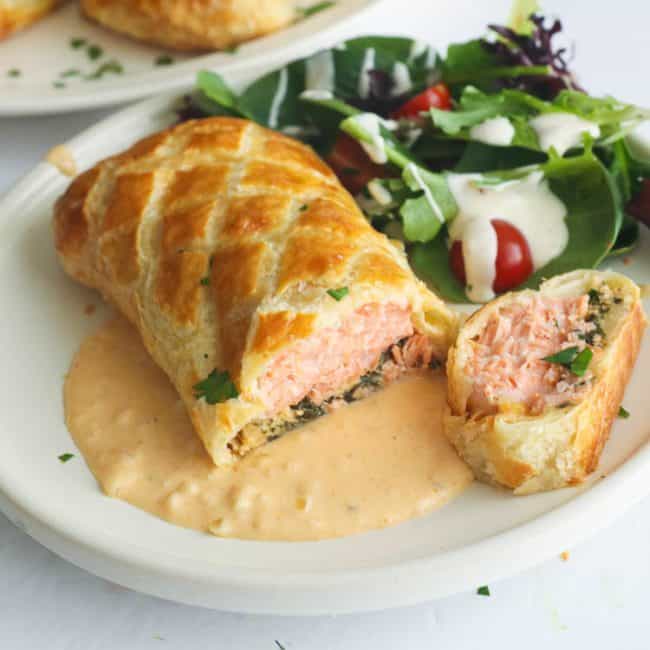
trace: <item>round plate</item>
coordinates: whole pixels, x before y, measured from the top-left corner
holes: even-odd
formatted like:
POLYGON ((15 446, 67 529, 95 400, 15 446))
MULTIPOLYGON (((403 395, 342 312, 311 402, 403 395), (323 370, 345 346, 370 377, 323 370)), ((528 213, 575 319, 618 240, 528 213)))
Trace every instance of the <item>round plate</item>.
MULTIPOLYGON (((29 29, 19 33, 0 43, 0 115, 21 115, 53 113, 111 105, 182 87, 192 83, 198 70, 209 69, 251 79, 262 66, 269 68, 331 44, 335 29, 380 0, 336 0, 331 6, 282 30, 242 45, 235 51, 192 56, 169 51, 142 44, 90 22, 82 17, 77 2, 67 4, 29 29), (102 54, 91 60, 88 46, 98 46, 102 54), (172 64, 156 64, 162 56, 162 61, 174 60, 172 64), (122 67, 122 72, 115 72, 115 63, 122 67)), ((316 0, 299 0, 299 6, 308 7, 318 4, 316 0)))
MULTIPOLYGON (((518 571, 566 549, 603 526, 649 492, 650 449, 646 444, 650 427, 647 386, 650 382, 650 345, 647 337, 624 403, 632 417, 616 422, 597 473, 582 487, 517 498, 508 492, 476 483, 446 508, 394 527, 340 539, 301 543, 257 542, 223 539, 170 525, 127 504, 104 496, 74 446, 64 424, 61 395, 64 375, 81 340, 102 318, 101 309, 92 319, 83 314, 87 302, 99 303, 99 297, 70 281, 57 266, 51 238, 50 219, 52 204, 69 181, 47 163, 41 163, 0 202, 0 301, 4 312, 0 321, 4 390, 0 391, 0 506, 5 513, 31 536, 75 564, 122 585, 170 599, 226 610, 289 614, 342 613, 404 605, 469 589, 518 571), (67 451, 77 455, 64 465, 56 457, 67 451)), ((109 118, 68 143, 81 170, 173 121, 176 99, 169 96, 149 100, 109 118)), ((644 229, 643 241, 633 256, 610 264, 641 282, 650 282, 650 237, 644 229)))

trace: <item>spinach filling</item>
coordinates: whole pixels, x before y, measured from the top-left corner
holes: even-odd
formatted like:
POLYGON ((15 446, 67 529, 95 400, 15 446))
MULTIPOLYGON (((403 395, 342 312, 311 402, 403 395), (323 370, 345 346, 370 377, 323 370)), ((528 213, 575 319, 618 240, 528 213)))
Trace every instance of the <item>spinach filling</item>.
MULTIPOLYGON (((329 412, 329 406, 337 401, 342 400, 349 404, 364 398, 370 393, 380 389, 384 386, 383 372, 385 365, 394 359, 391 351, 393 347, 403 348, 408 341, 408 337, 401 340, 383 352, 376 367, 362 376, 357 382, 342 394, 333 396, 318 404, 307 397, 290 407, 290 418, 280 422, 261 422, 256 424, 264 430, 268 442, 273 441, 288 432, 306 423, 325 415, 329 412)), ((440 362, 434 359, 427 367, 433 369, 440 367, 440 362)))

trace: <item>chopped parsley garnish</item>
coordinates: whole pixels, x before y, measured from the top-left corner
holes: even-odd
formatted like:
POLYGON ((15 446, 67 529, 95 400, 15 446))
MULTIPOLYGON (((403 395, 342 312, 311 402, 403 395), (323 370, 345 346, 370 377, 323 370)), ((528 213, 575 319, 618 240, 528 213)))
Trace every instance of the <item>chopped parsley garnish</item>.
POLYGON ((591 361, 593 356, 593 352, 589 348, 585 348, 577 355, 571 364, 569 368, 571 372, 577 376, 582 377, 585 373, 591 361))
POLYGON ((115 60, 111 60, 104 63, 99 66, 96 71, 86 76, 86 80, 94 80, 99 79, 106 74, 110 73, 117 74, 122 74, 124 71, 122 64, 115 60))
POLYGON ((323 1, 310 6, 298 9, 304 18, 309 17, 329 8, 335 5, 337 3, 333 1, 323 1))
POLYGON ((164 54, 159 56, 158 56, 155 61, 155 65, 160 66, 164 66, 171 65, 174 63, 174 59, 169 55, 168 54, 164 54))
POLYGON ((200 279, 200 284, 203 286, 209 286, 210 284, 210 278, 209 276, 205 276, 200 279))
POLYGON ((476 591, 477 595, 486 596, 490 596, 490 593, 489 586, 485 585, 479 587, 476 591))
POLYGON ((58 456, 58 460, 62 463, 67 463, 70 459, 74 458, 74 454, 69 453, 65 453, 58 456))
POLYGON ((87 49, 87 54, 90 59, 94 61, 100 58, 103 54, 103 50, 100 46, 94 45, 89 45, 87 49))
POLYGON ((71 68, 66 70, 60 74, 60 77, 65 78, 73 77, 75 76, 79 76, 81 73, 79 69, 73 68, 71 68))
POLYGON ((229 46, 223 50, 225 52, 231 54, 235 54, 238 50, 240 45, 236 44, 232 44, 234 45, 229 46))
POLYGON ((7 76, 14 78, 21 76, 21 71, 16 68, 12 68, 14 69, 10 69, 7 73, 7 76))
POLYGON ((199 399, 203 398, 208 404, 212 405, 224 402, 232 398, 238 397, 239 393, 235 385, 230 378, 228 371, 220 372, 215 368, 204 381, 199 382, 193 386, 195 399, 199 399))
POLYGON ((618 413, 618 417, 624 419, 630 418, 630 414, 622 405, 619 409, 618 413))
POLYGON ((547 357, 542 358, 544 361, 561 365, 568 369, 575 375, 580 377, 584 375, 593 356, 593 353, 588 347, 579 352, 579 348, 574 346, 567 348, 547 357))
POLYGON ((327 294, 337 301, 339 301, 349 294, 349 290, 348 287, 339 287, 341 288, 331 289, 327 290, 327 294))
POLYGON ((74 49, 78 49, 82 47, 86 44, 86 39, 82 38, 73 38, 71 39, 70 40, 70 46, 74 49))
POLYGON ((52 84, 54 88, 61 89, 66 87, 66 85, 64 82, 60 81, 56 81, 52 84))
POLYGON ((303 204, 299 209, 300 212, 303 212, 307 210, 308 209, 308 205, 307 204, 303 204))

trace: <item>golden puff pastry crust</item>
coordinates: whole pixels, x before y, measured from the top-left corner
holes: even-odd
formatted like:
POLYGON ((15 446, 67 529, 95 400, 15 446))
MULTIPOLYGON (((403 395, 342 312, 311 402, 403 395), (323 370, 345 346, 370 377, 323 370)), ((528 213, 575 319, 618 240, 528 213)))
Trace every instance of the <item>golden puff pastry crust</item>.
POLYGON ((30 25, 54 9, 60 2, 60 0, 0 0, 0 40, 7 37, 14 32, 30 25))
POLYGON ((104 160, 78 177, 56 204, 54 218, 56 247, 65 270, 77 280, 100 291, 136 325, 153 359, 166 371, 184 401, 196 429, 217 465, 233 461, 232 440, 245 425, 267 415, 258 384, 268 364, 286 349, 324 329, 334 327, 364 305, 393 303, 407 306, 414 329, 428 337, 440 358, 444 358, 457 330, 457 317, 413 276, 403 252, 368 224, 353 200, 322 160, 306 145, 243 119, 221 117, 187 122, 142 140, 122 154, 104 160), (228 372, 239 392, 239 398, 212 405, 194 395, 193 386, 215 369, 228 372), (326 291, 345 286, 350 293, 341 301, 334 300, 326 291))
POLYGON ((538 293, 529 290, 506 294, 487 304, 472 315, 461 328, 456 342, 450 350, 447 362, 449 415, 445 418, 446 434, 461 456, 470 466, 479 480, 512 488, 516 494, 528 494, 578 484, 596 469, 638 355, 643 333, 647 323, 637 286, 624 275, 606 271, 579 270, 556 277, 541 284, 539 295, 558 298, 576 298, 592 290, 605 291, 617 298, 603 319, 604 347, 595 354, 589 368, 593 375, 593 384, 576 404, 548 407, 539 415, 527 414, 510 405, 494 414, 472 414, 470 404, 473 387, 471 373, 466 370, 472 343, 486 326, 491 316, 503 306, 528 299, 538 293))
POLYGON ((294 20, 296 9, 296 0, 81 0, 82 9, 87 16, 110 28, 139 40, 169 48, 185 51, 221 50, 282 28, 294 20))

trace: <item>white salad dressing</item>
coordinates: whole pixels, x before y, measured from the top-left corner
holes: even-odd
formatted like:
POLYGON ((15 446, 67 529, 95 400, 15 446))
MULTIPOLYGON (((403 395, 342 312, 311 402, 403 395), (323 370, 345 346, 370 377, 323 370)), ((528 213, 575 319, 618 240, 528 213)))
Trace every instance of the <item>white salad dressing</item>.
POLYGON ((358 87, 358 92, 361 99, 368 99, 370 92, 370 77, 369 72, 375 68, 375 48, 369 48, 364 51, 364 56, 359 74, 358 87))
POLYGON ((505 117, 495 117, 486 120, 478 124, 471 128, 470 133, 471 139, 477 141, 496 146, 505 146, 510 145, 515 134, 515 130, 511 122, 505 117))
POLYGON ((391 91, 391 96, 398 97, 408 92, 412 89, 412 83, 408 66, 402 62, 396 62, 393 67, 392 76, 393 85, 391 91))
POLYGON ((467 285, 466 293, 471 301, 484 302, 494 298, 493 286, 497 253, 497 240, 491 220, 503 220, 517 228, 527 240, 535 271, 562 253, 568 242, 568 230, 565 220, 567 212, 566 207, 552 191, 541 172, 533 172, 523 179, 490 186, 481 184, 481 174, 451 174, 447 176, 448 185, 458 206, 458 214, 449 225, 450 241, 461 240, 467 285))
POLYGON ((306 90, 300 93, 300 97, 304 99, 318 101, 324 101, 333 99, 334 97, 333 93, 328 90, 324 90, 317 89, 313 90, 306 90))
POLYGON ((367 184, 368 191, 373 199, 379 204, 383 206, 389 205, 392 200, 392 194, 380 183, 378 179, 374 179, 367 184))
POLYGON ((548 151, 552 146, 560 156, 568 150, 581 144, 582 134, 588 133, 595 138, 600 137, 600 129, 598 124, 581 118, 571 113, 557 112, 542 114, 530 120, 530 124, 536 133, 542 150, 548 151))
POLYGON ((325 50, 315 54, 307 59, 305 71, 305 86, 307 90, 320 90, 333 91, 336 77, 333 54, 331 50, 325 50))
POLYGON ((409 163, 404 170, 409 172, 418 186, 424 193, 427 202, 438 219, 442 223, 446 222, 445 221, 444 215, 439 205, 434 198, 430 189, 424 181, 417 166, 413 163, 409 163))
POLYGON ((107 323, 83 343, 66 378, 64 393, 66 421, 79 448, 104 492, 178 525, 190 527, 224 537, 264 540, 317 540, 385 527, 429 512, 450 501, 472 482, 472 474, 445 439, 442 420, 446 398, 446 382, 443 372, 410 376, 363 400, 336 411, 251 452, 234 466, 216 468, 204 449, 173 386, 148 355, 135 329, 122 318, 107 323))
POLYGON ((408 58, 408 61, 411 62, 421 56, 427 49, 429 47, 427 43, 423 41, 416 39, 412 42, 408 58))
POLYGON ((282 104, 286 97, 288 82, 288 69, 285 67, 280 70, 279 74, 278 85, 274 96, 272 100, 269 114, 268 123, 271 128, 277 128, 278 122, 279 112, 282 104))
POLYGON ((358 127, 366 132, 371 139, 371 142, 359 142, 372 161, 378 164, 385 164, 388 160, 385 148, 385 141, 381 133, 381 126, 389 130, 394 130, 397 126, 395 122, 391 120, 385 120, 372 113, 362 113, 350 118, 358 127))

